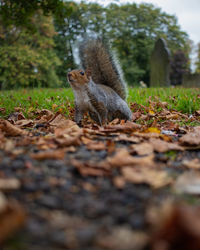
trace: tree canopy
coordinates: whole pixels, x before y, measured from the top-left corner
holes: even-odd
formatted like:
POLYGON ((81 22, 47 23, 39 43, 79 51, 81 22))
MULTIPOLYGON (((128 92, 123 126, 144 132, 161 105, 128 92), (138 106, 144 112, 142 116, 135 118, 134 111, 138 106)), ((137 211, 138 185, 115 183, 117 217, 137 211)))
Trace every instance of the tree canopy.
MULTIPOLYGON (((38 60, 36 50, 41 57, 43 54, 43 62, 47 61, 43 66, 46 70, 41 70, 41 75, 51 69, 50 61, 54 66, 52 71, 57 79, 54 83, 57 83, 58 77, 65 86, 66 82, 66 71, 77 67, 76 63, 78 62, 76 53, 77 43, 87 35, 96 37, 99 36, 104 38, 111 42, 113 49, 118 56, 121 65, 123 69, 126 80, 130 85, 134 85, 142 81, 149 83, 149 74, 150 68, 149 63, 149 59, 156 40, 161 37, 166 40, 172 54, 179 50, 183 51, 187 58, 190 52, 189 39, 187 34, 181 30, 176 17, 166 13, 151 4, 125 4, 121 5, 115 4, 111 4, 106 7, 100 5, 96 3, 77 3, 73 1, 51 0, 35 0, 31 1, 19 0, 2 0, 0 6, 0 18, 2 22, 0 26, 1 44, 0 54, 1 58, 7 57, 1 50, 7 50, 11 53, 18 53, 19 57, 23 56, 22 47, 26 55, 34 50, 33 57, 38 60), (38 30, 43 30, 45 26, 49 27, 51 35, 41 34, 38 30), (34 43, 35 39, 43 41, 34 43), (53 18, 54 22, 49 20, 53 18), (45 43, 46 48, 43 47, 45 43)), ((24 71, 27 66, 29 61, 28 57, 21 65, 25 64, 19 71, 24 71)), ((0 65, 1 72, 5 72, 5 69, 0 65)), ((6 74, 1 74, 1 80, 6 74)), ((43 79, 47 77, 43 74, 43 79)))

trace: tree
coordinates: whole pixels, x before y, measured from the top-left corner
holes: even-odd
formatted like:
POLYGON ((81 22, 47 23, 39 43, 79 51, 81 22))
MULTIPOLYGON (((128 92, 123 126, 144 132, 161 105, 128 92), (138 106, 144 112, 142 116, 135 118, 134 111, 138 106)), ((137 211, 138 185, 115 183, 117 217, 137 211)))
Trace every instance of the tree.
POLYGON ((26 27, 20 28, 13 25, 5 26, 1 24, 0 29, 0 87, 4 89, 6 88, 25 87, 39 86, 46 87, 53 87, 60 86, 61 83, 56 74, 56 67, 61 64, 53 49, 54 45, 53 37, 55 34, 52 18, 43 16, 40 10, 32 17, 31 21, 35 28, 35 32, 32 35, 26 27))
POLYGON ((3 21, 4 25, 8 25, 13 24, 17 26, 28 26, 32 28, 35 26, 31 26, 31 19, 38 10, 42 10, 43 14, 46 15, 53 14, 56 16, 63 16, 63 11, 66 15, 66 11, 69 15, 71 13, 71 9, 66 4, 65 5, 63 0, 33 0, 29 1, 25 0, 1 0, 0 3, 0 14, 2 18, 2 23, 3 21))
POLYGON ((171 65, 170 80, 172 85, 180 85, 182 84, 183 76, 184 74, 188 73, 188 60, 184 52, 180 50, 177 50, 173 55, 170 65, 171 65))
POLYGON ((197 48, 197 58, 195 63, 196 69, 195 68, 195 73, 200 73, 200 43, 198 43, 197 48))

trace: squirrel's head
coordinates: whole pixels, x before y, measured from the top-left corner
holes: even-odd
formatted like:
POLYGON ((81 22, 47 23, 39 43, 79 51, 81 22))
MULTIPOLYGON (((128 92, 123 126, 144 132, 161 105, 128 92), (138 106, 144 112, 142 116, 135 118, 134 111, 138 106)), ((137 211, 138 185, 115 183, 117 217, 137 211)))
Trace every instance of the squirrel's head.
POLYGON ((91 78, 91 72, 88 68, 86 71, 82 70, 74 70, 68 73, 67 76, 69 82, 71 86, 75 87, 79 87, 84 85, 90 82, 91 78))

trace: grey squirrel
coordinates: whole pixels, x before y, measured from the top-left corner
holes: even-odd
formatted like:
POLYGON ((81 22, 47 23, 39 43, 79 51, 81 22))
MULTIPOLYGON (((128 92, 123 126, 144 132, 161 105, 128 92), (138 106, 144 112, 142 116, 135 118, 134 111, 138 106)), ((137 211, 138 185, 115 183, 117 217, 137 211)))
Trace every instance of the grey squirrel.
POLYGON ((68 80, 73 90, 75 98, 75 121, 80 124, 85 112, 88 112, 91 118, 100 125, 103 125, 111 121, 116 118, 127 120, 131 120, 132 116, 132 113, 126 102, 127 90, 127 86, 123 79, 121 71, 107 45, 100 39, 86 39, 79 45, 79 55, 83 69, 79 70, 73 70, 67 74, 68 80))

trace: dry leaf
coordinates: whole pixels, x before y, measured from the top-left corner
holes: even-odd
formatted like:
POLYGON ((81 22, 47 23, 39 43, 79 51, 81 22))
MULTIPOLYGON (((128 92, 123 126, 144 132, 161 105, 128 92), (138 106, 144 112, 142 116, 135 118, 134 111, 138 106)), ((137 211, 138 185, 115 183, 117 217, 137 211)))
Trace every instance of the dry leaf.
POLYGON ((126 183, 125 179, 123 179, 125 178, 121 176, 117 176, 113 178, 113 183, 115 186, 116 187, 119 189, 125 188, 124 187, 126 183))
POLYGON ((174 185, 174 189, 179 193, 186 193, 190 194, 199 195, 200 193, 200 173, 196 171, 192 171, 190 172, 186 172, 180 175, 177 179, 174 185))
POLYGON ((106 146, 104 142, 100 141, 94 141, 86 145, 87 149, 92 150, 98 150, 96 151, 102 150, 106 150, 106 146))
POLYGON ((169 176, 165 171, 158 170, 158 171, 152 169, 146 168, 137 168, 125 167, 121 169, 123 177, 126 179, 124 180, 131 182, 135 184, 146 183, 150 185, 154 188, 160 188, 164 186, 168 185, 172 183, 172 180, 169 176))
POLYGON ((174 250, 178 249, 183 250, 196 250, 200 249, 200 207, 192 207, 188 205, 182 204, 174 204, 168 211, 167 216, 165 213, 165 218, 159 217, 159 213, 156 214, 161 223, 155 227, 151 239, 150 249, 155 250, 174 250))
POLYGON ((81 145, 80 135, 75 136, 65 135, 65 137, 61 138, 55 138, 55 142, 59 145, 58 146, 62 147, 77 146, 81 145))
POLYGON ((138 124, 130 121, 127 121, 126 123, 122 125, 121 124, 115 125, 111 125, 113 126, 109 125, 104 127, 105 128, 100 128, 100 131, 103 132, 109 133, 114 132, 119 132, 130 133, 137 130, 141 128, 141 125, 138 124))
POLYGON ((168 142, 158 139, 154 138, 150 138, 150 142, 152 146, 156 152, 163 153, 171 150, 182 151, 183 151, 183 147, 182 147, 176 143, 172 143, 168 142))
POLYGON ((183 165, 188 168, 195 169, 200 169, 200 160, 196 158, 196 159, 191 160, 189 161, 190 160, 185 160, 183 161, 183 165))
POLYGON ((200 126, 196 127, 195 127, 193 132, 190 132, 185 135, 182 136, 179 141, 182 145, 191 146, 200 146, 200 126))
POLYGON ((139 155, 141 156, 144 155, 148 155, 152 154, 154 150, 152 145, 151 144, 147 142, 144 142, 136 145, 132 145, 131 148, 132 149, 139 155))
POLYGON ((71 162, 73 166, 77 168, 81 175, 86 176, 108 176, 112 173, 110 173, 110 169, 109 164, 108 166, 106 162, 95 163, 97 162, 81 162, 74 159, 73 158, 71 162))
POLYGON ((121 134, 115 138, 114 141, 126 141, 134 143, 139 143, 141 141, 139 137, 133 136, 134 135, 129 136, 125 134, 121 134))
POLYGON ((25 117, 22 112, 15 112, 11 114, 10 114, 7 120, 10 122, 15 124, 16 121, 25 119, 25 117))
POLYGON ((28 127, 32 127, 34 124, 33 120, 27 119, 23 119, 16 121, 15 124, 17 127, 22 128, 28 127))
POLYGON ((127 227, 123 226, 119 227, 114 227, 114 228, 111 233, 108 234, 103 237, 102 237, 97 240, 97 244, 99 245, 100 249, 111 250, 142 250, 147 245, 148 241, 149 240, 147 235, 143 232, 138 231, 134 231, 127 227))
POLYGON ((3 207, 4 206, 3 210, 0 210, 0 244, 9 237, 17 230, 23 226, 25 221, 25 212, 24 210, 19 203, 14 200, 7 201, 4 197, 3 202, 1 198, 0 203, 2 202, 4 203, 3 207))
POLYGON ((10 179, 6 178, 4 179, 0 178, 0 191, 7 191, 19 189, 21 185, 20 186, 20 181, 18 179, 12 178, 8 178, 10 179))
POLYGON ((15 136, 26 135, 27 133, 27 132, 19 128, 14 125, 13 125, 9 122, 5 120, 0 120, 0 128, 4 133, 5 131, 6 135, 11 136, 15 136))
POLYGON ((118 149, 113 157, 108 157, 107 160, 108 164, 109 164, 113 167, 134 166, 150 166, 155 165, 154 160, 153 162, 154 154, 143 157, 133 157, 126 149, 122 148, 123 149, 118 149))
POLYGON ((30 154, 30 158, 31 157, 36 160, 37 160, 54 159, 52 160, 57 159, 64 159, 65 155, 65 151, 63 150, 52 150, 50 151, 45 151, 37 153, 34 153, 30 154))

